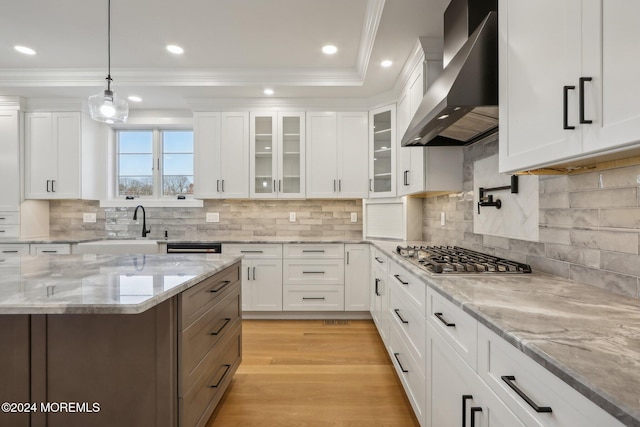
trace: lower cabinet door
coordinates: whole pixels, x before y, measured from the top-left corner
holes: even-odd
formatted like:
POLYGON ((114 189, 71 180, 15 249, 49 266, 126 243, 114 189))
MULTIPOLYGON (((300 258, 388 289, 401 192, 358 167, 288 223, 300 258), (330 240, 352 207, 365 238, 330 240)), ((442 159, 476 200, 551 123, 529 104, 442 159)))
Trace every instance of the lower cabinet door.
POLYGON ((282 311, 283 304, 282 293, 283 295, 282 276, 282 260, 260 260, 256 259, 251 261, 247 276, 251 279, 243 282, 243 286, 247 286, 250 291, 250 306, 247 310, 256 311, 282 311))
POLYGON ((480 379, 476 373, 438 333, 431 324, 427 323, 427 376, 430 380, 427 386, 427 427, 517 427, 525 425, 507 407, 480 379))
POLYGON ((344 311, 344 287, 340 285, 284 285, 283 294, 283 305, 285 311, 344 311))

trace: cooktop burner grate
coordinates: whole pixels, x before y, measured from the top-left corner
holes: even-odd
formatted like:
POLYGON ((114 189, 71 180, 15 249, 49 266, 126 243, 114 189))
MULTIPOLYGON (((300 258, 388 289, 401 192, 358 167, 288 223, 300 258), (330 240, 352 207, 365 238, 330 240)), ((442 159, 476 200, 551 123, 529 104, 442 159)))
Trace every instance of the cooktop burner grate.
POLYGON ((423 268, 434 273, 476 274, 480 273, 507 274, 516 274, 531 273, 531 268, 529 265, 467 249, 455 246, 397 246, 397 253, 409 259, 423 268))

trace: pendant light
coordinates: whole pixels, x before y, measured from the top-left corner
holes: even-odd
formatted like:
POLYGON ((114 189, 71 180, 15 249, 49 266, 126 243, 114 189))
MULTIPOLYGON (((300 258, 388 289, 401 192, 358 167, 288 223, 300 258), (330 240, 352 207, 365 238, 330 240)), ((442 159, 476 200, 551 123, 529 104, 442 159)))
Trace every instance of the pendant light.
POLYGON ((88 101, 91 118, 97 121, 110 124, 119 123, 125 123, 127 119, 129 108, 127 102, 123 99, 117 96, 111 89, 111 85, 112 79, 110 74, 111 38, 111 0, 108 0, 108 74, 106 78, 107 82, 107 89, 95 95, 89 97, 88 101))

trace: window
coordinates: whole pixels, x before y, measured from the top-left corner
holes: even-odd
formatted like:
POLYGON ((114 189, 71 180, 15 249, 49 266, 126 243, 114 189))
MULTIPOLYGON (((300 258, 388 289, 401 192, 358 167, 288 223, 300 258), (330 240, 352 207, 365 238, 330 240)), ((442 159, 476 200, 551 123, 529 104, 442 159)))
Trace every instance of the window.
POLYGON ((189 130, 167 130, 152 129, 148 130, 117 130, 117 196, 122 197, 130 196, 155 198, 193 195, 194 177, 194 153, 193 132, 189 130))

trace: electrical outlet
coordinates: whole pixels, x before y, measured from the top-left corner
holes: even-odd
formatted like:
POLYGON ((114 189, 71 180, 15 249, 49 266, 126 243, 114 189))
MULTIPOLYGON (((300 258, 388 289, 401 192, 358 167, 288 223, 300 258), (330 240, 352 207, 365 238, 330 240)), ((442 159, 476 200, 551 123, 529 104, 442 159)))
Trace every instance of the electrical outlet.
POLYGON ((219 221, 219 213, 217 212, 213 212, 215 213, 206 213, 206 222, 209 223, 218 223, 219 221))
POLYGON ((351 221, 352 223, 356 223, 358 221, 357 214, 358 213, 355 212, 351 213, 351 221))
POLYGON ((290 212, 289 215, 289 221, 292 222, 296 222, 296 213, 294 212, 290 212))
POLYGON ((445 212, 441 212, 440 217, 440 222, 441 226, 444 226, 446 221, 445 220, 445 212))
POLYGON ((97 217, 96 213, 83 213, 83 222, 86 223, 96 223, 97 219, 97 217))

